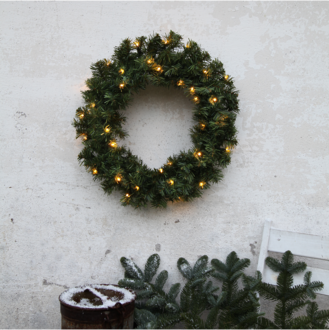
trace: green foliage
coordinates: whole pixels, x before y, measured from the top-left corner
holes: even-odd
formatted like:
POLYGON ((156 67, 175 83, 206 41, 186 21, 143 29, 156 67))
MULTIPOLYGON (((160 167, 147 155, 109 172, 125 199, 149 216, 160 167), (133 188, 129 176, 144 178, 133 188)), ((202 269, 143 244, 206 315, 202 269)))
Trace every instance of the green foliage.
POLYGON ((208 257, 205 255, 199 258, 193 266, 184 258, 179 258, 176 266, 186 281, 182 291, 179 283, 172 285, 167 294, 162 290, 168 277, 168 272, 164 270, 156 277, 155 282, 151 282, 159 266, 160 258, 157 254, 150 256, 146 264, 144 273, 134 262, 123 257, 120 261, 125 269, 125 278, 119 281, 119 285, 133 289, 137 292, 137 307, 135 317, 137 328, 168 328, 181 321, 189 328, 212 328, 216 327, 227 328, 246 328, 256 324, 256 320, 259 315, 257 309, 259 305, 255 291, 260 281, 259 277, 246 276, 243 271, 251 262, 247 259, 239 259, 234 251, 228 257, 225 264, 216 259, 211 261, 212 266, 208 264, 208 257), (209 278, 212 276, 220 279, 223 284, 220 294, 215 293, 221 288, 214 286, 209 278), (238 279, 243 281, 243 289, 238 289, 238 279), (208 315, 205 321, 203 315, 208 310, 208 315), (180 303, 176 300, 180 293, 180 303), (147 276, 146 272, 151 275, 147 276))
POLYGON ((245 329, 249 328, 276 329, 284 328, 293 329, 325 329, 329 321, 329 310, 319 310, 317 304, 308 300, 316 297, 316 292, 322 289, 323 283, 311 280, 311 272, 306 272, 304 276, 304 284, 293 286, 293 275, 305 271, 307 265, 302 262, 293 262, 293 254, 289 251, 285 252, 280 261, 270 257, 266 259, 266 263, 271 269, 279 272, 277 287, 263 282, 261 275, 258 271, 255 276, 249 276, 244 273, 245 269, 250 265, 250 259, 240 259, 234 251, 229 254, 224 262, 213 258, 209 266, 206 254, 199 258, 193 266, 184 258, 179 258, 177 262, 177 268, 186 281, 182 289, 180 283, 173 284, 166 294, 163 288, 168 278, 168 274, 166 270, 161 271, 153 282, 160 264, 160 258, 158 254, 154 254, 149 257, 146 263, 144 272, 132 261, 123 257, 120 262, 125 269, 125 278, 119 281, 120 286, 131 288, 137 292, 135 315, 135 321, 138 329, 154 329, 171 328, 179 322, 183 322, 186 328, 197 329, 245 329), (277 302, 273 321, 266 318, 259 310, 260 305, 257 293, 266 299, 277 302), (306 315, 293 317, 293 314, 306 306, 306 315), (221 283, 221 287, 214 286, 211 277, 221 283))
POLYGON ((119 286, 126 287, 133 289, 137 293, 135 317, 135 321, 139 328, 164 328, 172 325, 180 321, 180 308, 176 301, 178 295, 180 290, 180 284, 178 283, 172 285, 167 295, 163 289, 163 288, 168 278, 168 272, 165 270, 161 271, 155 279, 154 283, 151 282, 156 274, 160 264, 160 258, 158 254, 153 254, 148 259, 146 263, 144 272, 132 261, 124 257, 120 259, 122 265, 125 269, 125 278, 119 281, 119 286))
POLYGON ((286 251, 283 255, 281 261, 275 259, 271 257, 266 258, 266 265, 274 271, 279 272, 276 287, 266 283, 261 283, 258 289, 260 295, 269 300, 277 302, 274 313, 274 322, 262 317, 258 321, 259 328, 280 328, 284 329, 301 328, 325 328, 326 324, 329 320, 329 311, 318 311, 318 306, 315 302, 311 302, 308 298, 315 299, 316 295, 315 292, 323 289, 323 283, 318 281, 311 282, 311 272, 306 272, 304 276, 304 284, 293 286, 293 275, 305 271, 307 265, 303 262, 293 262, 293 255, 290 251, 286 251), (293 314, 297 312, 307 305, 307 316, 294 317, 293 314))
POLYGON ((123 194, 121 199, 122 205, 130 205, 136 208, 144 207, 150 204, 154 207, 166 207, 168 201, 189 201, 202 195, 203 189, 208 189, 212 183, 216 183, 223 178, 222 170, 231 162, 229 149, 237 145, 235 121, 238 110, 238 94, 230 77, 226 74, 222 64, 218 59, 212 60, 209 54, 200 48, 198 44, 190 40, 186 46, 182 42, 182 37, 172 31, 162 39, 157 33, 148 38, 144 36, 136 38, 134 42, 127 38, 115 49, 111 61, 103 59, 91 65, 92 77, 85 81, 88 89, 82 92, 85 104, 76 110, 76 117, 73 122, 78 137, 82 136, 84 147, 77 159, 94 175, 94 179, 100 181, 105 192, 110 194, 116 189, 123 194), (128 133, 122 128, 126 119, 120 111, 128 107, 136 93, 146 88, 149 83, 157 86, 178 88, 190 99, 194 101, 193 116, 195 124, 191 130, 191 138, 194 145, 191 149, 169 157, 168 162, 162 166, 162 172, 157 169, 150 169, 126 147, 117 147, 116 139, 123 139, 128 133))

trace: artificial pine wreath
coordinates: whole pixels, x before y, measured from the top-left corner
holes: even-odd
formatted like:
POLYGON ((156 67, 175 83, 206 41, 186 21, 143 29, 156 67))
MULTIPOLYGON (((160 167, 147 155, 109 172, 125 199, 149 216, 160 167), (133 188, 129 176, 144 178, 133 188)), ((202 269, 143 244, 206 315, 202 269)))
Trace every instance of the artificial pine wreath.
POLYGON ((122 204, 137 207, 145 206, 149 203, 155 207, 166 207, 168 201, 189 201, 202 195, 203 189, 209 188, 211 183, 219 181, 222 177, 222 170, 230 163, 230 151, 237 144, 236 135, 237 131, 234 125, 238 109, 238 95, 231 78, 226 74, 222 64, 218 59, 212 60, 208 52, 203 50, 191 39, 185 46, 180 35, 171 31, 164 39, 158 34, 148 37, 139 37, 133 42, 126 38, 115 50, 111 60, 100 60, 91 66, 92 77, 85 82, 89 89, 82 92, 86 105, 77 109, 73 125, 76 129, 77 137, 82 137, 84 146, 78 157, 80 163, 87 167, 96 179, 100 180, 104 191, 109 194, 115 189, 123 192, 122 204), (196 123, 191 130, 191 137, 194 145, 192 149, 169 157, 168 162, 158 169, 150 169, 125 146, 119 147, 116 139, 123 139, 128 134, 121 128, 126 119, 119 111, 125 109, 139 90, 146 88, 148 84, 181 89, 195 104, 193 111, 193 118, 196 123))

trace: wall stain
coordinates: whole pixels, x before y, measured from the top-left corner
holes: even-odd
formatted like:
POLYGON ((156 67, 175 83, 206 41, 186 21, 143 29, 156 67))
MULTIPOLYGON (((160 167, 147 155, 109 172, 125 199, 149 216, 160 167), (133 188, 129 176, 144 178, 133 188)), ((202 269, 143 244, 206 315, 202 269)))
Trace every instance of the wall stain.
POLYGON ((158 253, 161 249, 161 245, 160 244, 156 244, 155 247, 155 249, 158 253))
POLYGON ((106 249, 105 256, 111 252, 112 251, 108 249, 107 251, 106 249))
POLYGON ((69 287, 65 285, 62 285, 51 282, 49 282, 45 279, 44 279, 42 284, 46 286, 58 286, 62 287, 66 289, 70 288, 69 287))
POLYGON ((255 256, 256 254, 255 250, 256 246, 255 245, 251 243, 252 244, 249 244, 251 248, 250 249, 251 253, 255 256))

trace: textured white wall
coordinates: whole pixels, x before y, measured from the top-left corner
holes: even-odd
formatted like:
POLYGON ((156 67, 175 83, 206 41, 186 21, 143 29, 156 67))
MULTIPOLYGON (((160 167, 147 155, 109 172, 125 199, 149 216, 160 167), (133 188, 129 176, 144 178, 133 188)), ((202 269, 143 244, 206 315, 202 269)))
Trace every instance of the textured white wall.
MULTIPOLYGON (((161 257, 161 269, 168 269, 170 283, 181 279, 175 267, 177 259, 182 256, 193 262, 201 255, 222 259, 233 250, 252 261, 251 274, 256 267, 264 218, 272 219, 276 227, 328 236, 329 188, 329 92, 329 2, 117 2, 83 3, 1 2, 0 36, 1 154, 1 229, 0 328, 55 328, 60 326, 58 295, 68 286, 90 283, 115 283, 124 276, 119 260, 121 256, 131 257, 142 266, 149 255, 158 251, 161 257), (155 32, 166 33, 171 29, 197 42, 214 57, 222 61, 227 72, 234 77, 239 94, 241 111, 237 118, 239 144, 233 154, 231 165, 225 171, 224 180, 205 192, 203 197, 191 203, 175 203, 164 210, 123 208, 118 194, 105 196, 100 186, 84 168, 78 165, 77 156, 82 147, 71 124, 76 109, 83 103, 79 92, 90 75, 89 65, 99 59, 112 56, 114 48, 125 38, 151 34, 155 32)), ((126 143, 151 166, 159 166, 174 152, 190 146, 188 131, 191 124, 190 104, 182 94, 151 87, 137 97, 127 113, 130 138, 126 143)))

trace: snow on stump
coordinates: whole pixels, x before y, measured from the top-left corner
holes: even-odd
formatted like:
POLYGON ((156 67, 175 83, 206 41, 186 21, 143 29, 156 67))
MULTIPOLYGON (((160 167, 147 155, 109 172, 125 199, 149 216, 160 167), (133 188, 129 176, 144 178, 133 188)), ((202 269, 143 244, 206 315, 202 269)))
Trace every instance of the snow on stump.
POLYGON ((136 294, 132 290, 121 288, 115 285, 101 284, 88 285, 71 288, 62 293, 59 297, 61 308, 61 313, 62 317, 61 324, 61 329, 132 329, 134 321, 134 311, 136 294))

